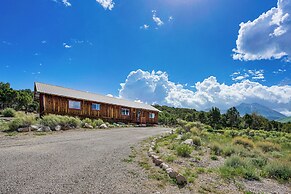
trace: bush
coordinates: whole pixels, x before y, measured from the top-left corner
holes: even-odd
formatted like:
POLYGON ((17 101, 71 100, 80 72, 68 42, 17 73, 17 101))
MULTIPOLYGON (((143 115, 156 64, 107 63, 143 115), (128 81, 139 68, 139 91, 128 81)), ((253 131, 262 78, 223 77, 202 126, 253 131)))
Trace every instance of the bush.
POLYGON ((47 126, 48 126, 52 129, 56 127, 57 125, 61 125, 63 127, 69 127, 76 128, 80 126, 81 124, 81 120, 78 118, 67 116, 56 115, 50 114, 51 115, 47 115, 43 116, 41 120, 40 119, 40 124, 47 126))
POLYGON ((84 127, 86 123, 94 127, 93 124, 92 120, 90 118, 86 118, 84 119, 83 119, 81 124, 82 126, 83 127, 84 127))
POLYGON ((222 149, 220 145, 221 144, 215 143, 213 143, 210 147, 210 148, 213 152, 215 155, 221 155, 223 150, 222 149))
POLYGON ((167 162, 174 162, 177 158, 173 155, 169 155, 165 156, 166 163, 167 162))
POLYGON ((268 142, 259 142, 258 144, 257 142, 257 147, 258 147, 264 152, 280 151, 281 147, 280 149, 280 145, 274 143, 268 142))
POLYGON ((193 142, 193 144, 197 146, 201 146, 202 144, 201 138, 196 136, 192 138, 193 142))
POLYGON ((192 152, 192 147, 188 145, 184 144, 182 144, 176 147, 177 155, 179 156, 186 157, 190 156, 190 155, 192 152))
POLYGON ((10 130, 17 130, 18 128, 27 127, 37 122, 36 121, 36 120, 34 116, 26 116, 22 117, 17 117, 15 118, 11 121, 10 121, 8 125, 10 130))
POLYGON ((249 160, 250 164, 254 166, 255 167, 261 168, 267 164, 267 159, 262 157, 257 157, 259 158, 252 158, 249 160))
POLYGON ((188 132, 186 133, 181 136, 181 140, 184 141, 191 138, 191 133, 188 132))
POLYGON ((224 148, 223 151, 223 155, 226 156, 230 156, 234 154, 235 152, 235 148, 232 146, 228 146, 224 148))
POLYGON ((4 117, 15 117, 16 115, 16 111, 14 109, 10 108, 7 108, 3 110, 2 113, 4 117))
POLYGON ((266 166, 265 169, 266 175, 270 178, 272 178, 283 181, 289 181, 291 178, 291 166, 290 164, 277 161, 274 161, 266 166))
POLYGON ((209 158, 211 158, 211 160, 218 160, 218 157, 215 155, 213 155, 209 158))
POLYGON ((100 127, 103 123, 104 125, 104 121, 100 119, 96 119, 98 120, 94 120, 92 125, 95 129, 95 127, 100 127))
POLYGON ((238 156, 233 156, 229 158, 225 161, 225 166, 235 168, 241 167, 245 167, 246 166, 246 162, 243 160, 244 159, 238 156))
POLYGON ((253 148, 254 146, 254 145, 253 141, 247 138, 239 137, 235 137, 233 140, 233 144, 242 145, 246 148, 253 148))

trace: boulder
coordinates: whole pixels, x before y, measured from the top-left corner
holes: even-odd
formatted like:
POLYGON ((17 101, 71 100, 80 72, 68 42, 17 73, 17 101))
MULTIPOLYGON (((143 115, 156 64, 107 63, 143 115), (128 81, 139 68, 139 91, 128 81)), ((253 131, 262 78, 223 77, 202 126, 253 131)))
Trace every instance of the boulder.
POLYGON ((30 131, 30 127, 24 127, 22 128, 18 128, 17 131, 20 132, 29 132, 30 131))
POLYGON ((155 158, 154 157, 153 161, 156 166, 159 166, 163 163, 161 159, 155 158))
POLYGON ((192 146, 193 144, 193 140, 192 139, 188 139, 184 141, 183 140, 182 144, 186 144, 192 146))
POLYGON ((171 168, 167 168, 169 169, 166 169, 167 174, 172 178, 177 178, 175 177, 179 174, 171 168))
POLYGON ((30 128, 31 131, 37 131, 40 127, 41 129, 41 125, 31 125, 30 128))
POLYGON ((179 174, 176 176, 177 184, 182 185, 186 184, 187 182, 186 178, 182 175, 180 174, 179 174))
POLYGON ((101 124, 100 127, 102 129, 107 129, 109 127, 105 124, 101 124))
POLYGON ((85 123, 84 126, 84 128, 92 129, 95 128, 91 125, 87 123, 85 123))
POLYGON ((161 167, 164 171, 165 170, 169 168, 169 166, 167 164, 163 163, 162 162, 161 167))
POLYGON ((50 132, 51 131, 50 127, 46 126, 42 126, 41 128, 36 131, 41 132, 50 132))
POLYGON ((55 131, 59 131, 63 128, 59 125, 58 125, 57 126, 56 125, 54 129, 55 131))

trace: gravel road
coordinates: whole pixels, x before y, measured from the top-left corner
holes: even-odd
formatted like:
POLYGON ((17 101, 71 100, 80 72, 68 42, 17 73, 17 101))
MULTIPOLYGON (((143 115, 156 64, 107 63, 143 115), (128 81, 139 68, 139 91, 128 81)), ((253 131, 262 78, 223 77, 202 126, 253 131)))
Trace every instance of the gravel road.
POLYGON ((141 186, 141 180, 136 180, 130 176, 128 165, 121 160, 128 157, 131 151, 130 147, 135 145, 142 140, 148 137, 162 133, 170 130, 165 128, 122 128, 120 129, 105 130, 97 131, 68 131, 61 133, 55 133, 51 135, 41 136, 0 137, 0 193, 23 193, 107 193, 111 194, 118 193, 146 193, 141 186))

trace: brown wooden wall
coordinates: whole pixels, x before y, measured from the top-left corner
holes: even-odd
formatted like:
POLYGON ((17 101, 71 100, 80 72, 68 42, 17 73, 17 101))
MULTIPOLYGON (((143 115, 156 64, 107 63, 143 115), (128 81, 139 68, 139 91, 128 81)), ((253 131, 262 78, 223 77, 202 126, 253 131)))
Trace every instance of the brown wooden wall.
POLYGON ((132 108, 115 105, 88 101, 57 96, 45 94, 39 94, 40 110, 40 115, 51 114, 55 114, 75 116, 82 118, 88 117, 89 118, 100 118, 104 120, 117 122, 134 123, 139 123, 158 124, 158 112, 132 108), (69 100, 77 101, 81 102, 81 110, 73 109, 69 109, 69 100), (121 108, 126 108, 130 110, 130 115, 126 116, 121 114, 121 108), (100 109, 99 111, 91 109, 92 103, 100 104, 100 109), (150 120, 149 113, 155 113, 155 118, 150 120), (140 113, 140 118, 138 122, 137 115, 138 110, 140 113))

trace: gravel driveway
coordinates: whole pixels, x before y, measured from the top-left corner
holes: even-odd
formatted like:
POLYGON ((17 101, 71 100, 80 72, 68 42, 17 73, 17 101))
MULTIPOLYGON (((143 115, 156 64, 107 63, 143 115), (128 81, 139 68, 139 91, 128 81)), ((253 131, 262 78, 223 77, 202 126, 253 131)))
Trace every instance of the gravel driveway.
POLYGON ((121 160, 127 158, 131 151, 130 147, 136 144, 145 138, 162 133, 170 130, 165 128, 122 128, 118 129, 97 131, 68 131, 61 133, 54 133, 53 135, 37 136, 0 137, 0 193, 84 193, 143 193, 140 183, 141 180, 137 180, 130 178, 126 163, 121 160))

